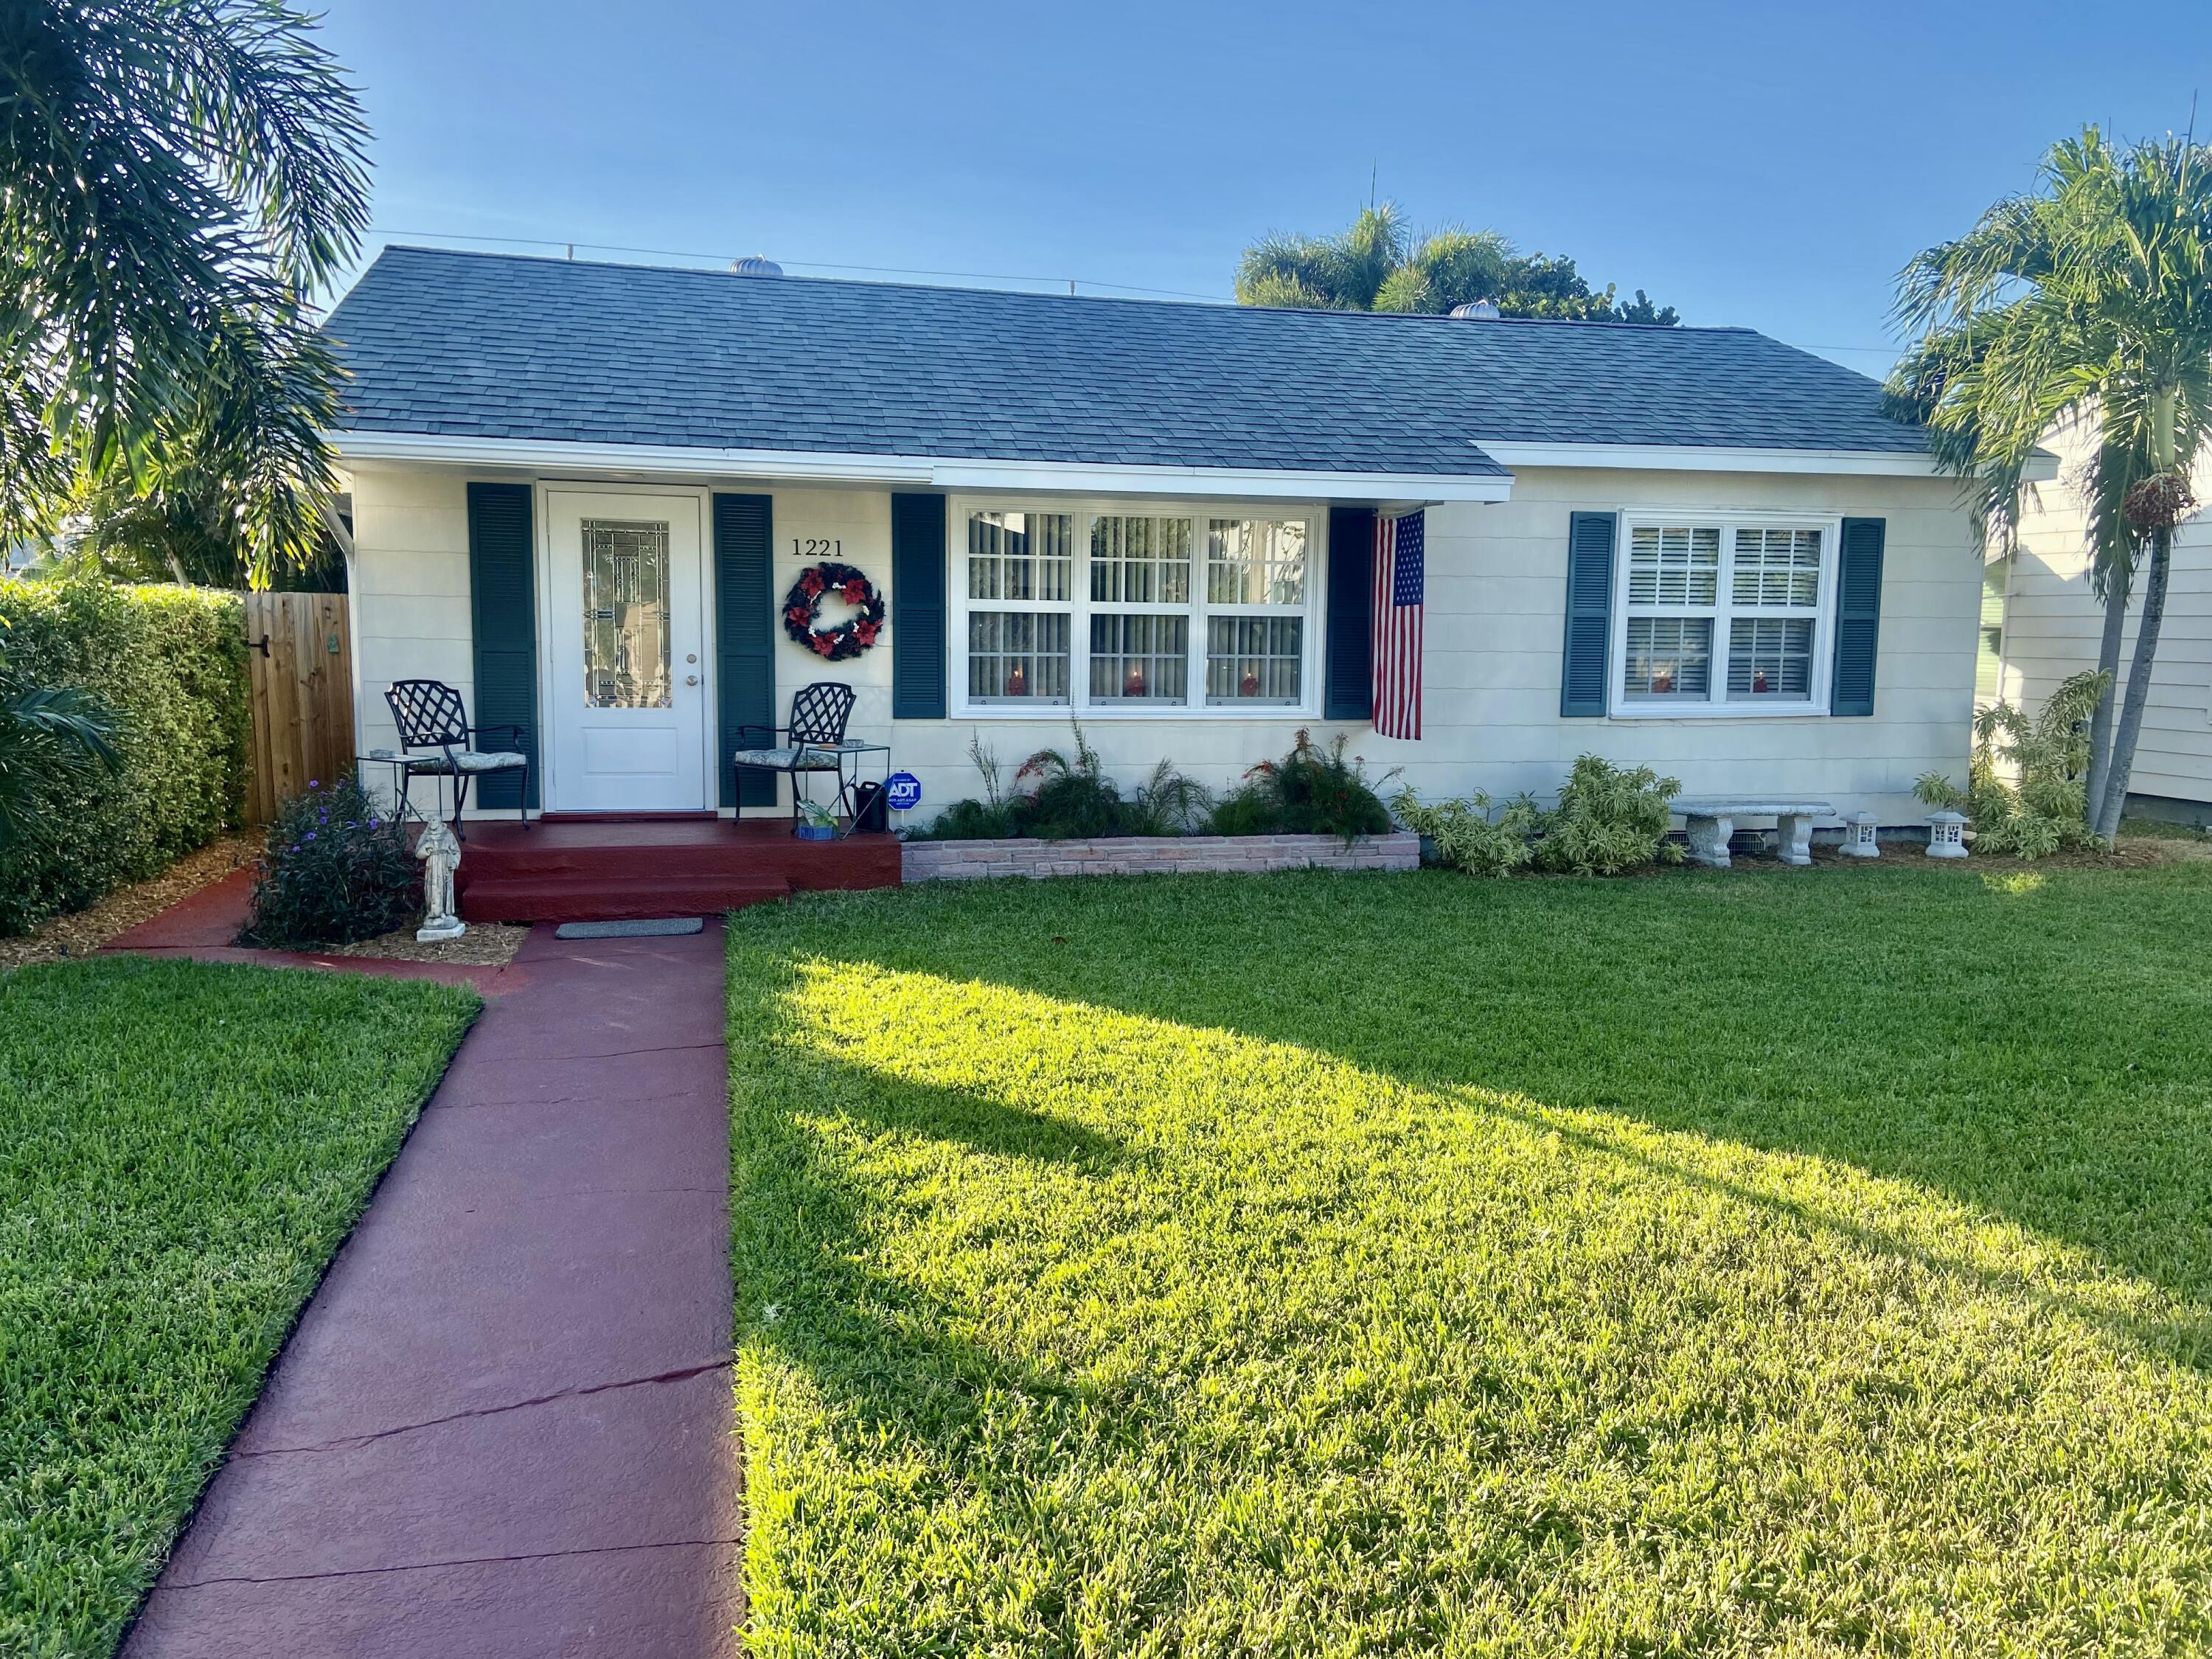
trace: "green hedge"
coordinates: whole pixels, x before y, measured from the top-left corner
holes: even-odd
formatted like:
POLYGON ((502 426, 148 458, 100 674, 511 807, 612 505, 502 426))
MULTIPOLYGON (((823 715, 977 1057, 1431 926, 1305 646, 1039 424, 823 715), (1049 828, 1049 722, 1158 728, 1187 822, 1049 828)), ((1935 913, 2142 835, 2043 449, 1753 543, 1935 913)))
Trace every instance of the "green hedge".
POLYGON ((91 577, 53 580, 0 580, 0 647, 13 671, 42 684, 81 686, 103 699, 118 715, 122 769, 113 775, 89 774, 59 786, 40 813, 55 832, 43 846, 14 848, 0 870, 0 934, 23 932, 49 915, 85 907, 123 883, 150 877, 242 818, 251 750, 242 598, 225 591, 156 585, 120 586, 91 577))

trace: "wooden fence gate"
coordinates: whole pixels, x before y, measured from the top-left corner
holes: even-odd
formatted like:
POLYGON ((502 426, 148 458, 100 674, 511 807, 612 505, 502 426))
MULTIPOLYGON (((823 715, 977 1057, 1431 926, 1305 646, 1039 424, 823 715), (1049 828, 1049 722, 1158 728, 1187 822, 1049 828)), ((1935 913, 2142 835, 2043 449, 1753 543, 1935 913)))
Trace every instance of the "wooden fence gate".
POLYGON ((252 732, 252 772, 247 799, 248 822, 266 823, 283 800, 304 792, 310 780, 329 782, 352 769, 355 749, 348 599, 344 594, 268 592, 245 595, 252 732))

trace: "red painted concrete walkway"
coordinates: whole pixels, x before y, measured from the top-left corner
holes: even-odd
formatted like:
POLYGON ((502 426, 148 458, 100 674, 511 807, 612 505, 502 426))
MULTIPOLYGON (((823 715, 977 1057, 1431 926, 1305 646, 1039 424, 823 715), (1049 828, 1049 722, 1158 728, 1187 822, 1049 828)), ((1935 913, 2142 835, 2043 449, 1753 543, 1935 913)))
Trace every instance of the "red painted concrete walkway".
POLYGON ((741 1613, 738 1469, 732 1409, 726 1097, 721 931, 685 938, 562 943, 540 927, 475 1029, 310 1307, 123 1650, 129 1659, 611 1656, 711 1659, 733 1652, 741 1613))

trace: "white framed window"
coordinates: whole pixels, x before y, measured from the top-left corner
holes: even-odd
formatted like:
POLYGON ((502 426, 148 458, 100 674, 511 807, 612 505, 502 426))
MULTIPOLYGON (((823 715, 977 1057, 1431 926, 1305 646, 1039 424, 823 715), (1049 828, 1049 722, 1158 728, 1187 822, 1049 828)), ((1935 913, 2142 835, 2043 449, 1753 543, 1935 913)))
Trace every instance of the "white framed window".
POLYGON ((1107 715, 1314 714, 1319 694, 1320 514, 1316 508, 1210 504, 1189 507, 1121 502, 1001 503, 956 500, 949 525, 954 544, 953 682, 963 692, 957 712, 994 714, 1070 711, 1107 715))
POLYGON ((1666 510, 1624 512, 1615 577, 1612 704, 1616 718, 1823 714, 1826 708, 1840 521, 1781 515, 1666 510))

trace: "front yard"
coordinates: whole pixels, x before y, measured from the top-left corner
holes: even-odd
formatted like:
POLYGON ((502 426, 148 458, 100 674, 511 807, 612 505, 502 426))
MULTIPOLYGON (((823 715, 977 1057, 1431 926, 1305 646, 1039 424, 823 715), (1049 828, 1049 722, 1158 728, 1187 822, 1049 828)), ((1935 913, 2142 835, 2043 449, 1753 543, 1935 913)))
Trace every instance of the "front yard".
POLYGON ((846 896, 739 913, 730 938, 737 1318, 753 1642, 759 1653, 2180 1653, 2212 1641, 2212 866, 2030 872, 1879 868, 1500 884, 1450 877, 1162 878, 846 896))
POLYGON ((0 974, 0 1653, 37 1656, 106 1654, 130 1616, 260 1385, 265 1370, 475 1015, 472 993, 338 975, 112 957, 0 974))

